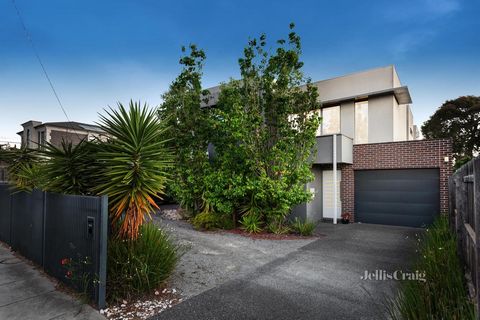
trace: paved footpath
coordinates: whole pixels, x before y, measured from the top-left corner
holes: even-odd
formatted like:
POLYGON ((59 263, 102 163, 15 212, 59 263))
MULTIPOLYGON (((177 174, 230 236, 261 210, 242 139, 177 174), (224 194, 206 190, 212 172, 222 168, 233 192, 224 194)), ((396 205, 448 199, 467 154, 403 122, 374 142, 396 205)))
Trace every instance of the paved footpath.
POLYGON ((63 292, 56 290, 55 284, 40 271, 26 260, 18 258, 9 251, 4 245, 0 243, 0 320, 48 320, 53 319, 58 320, 62 319, 89 320, 104 320, 106 319, 90 306, 83 304, 76 299, 63 292))

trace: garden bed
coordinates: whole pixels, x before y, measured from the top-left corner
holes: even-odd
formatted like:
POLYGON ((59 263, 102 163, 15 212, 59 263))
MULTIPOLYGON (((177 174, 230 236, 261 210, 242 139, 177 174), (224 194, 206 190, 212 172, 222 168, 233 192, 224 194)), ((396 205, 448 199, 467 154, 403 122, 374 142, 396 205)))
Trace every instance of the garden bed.
MULTIPOLYGON (((242 236, 253 239, 262 240, 299 240, 320 238, 326 235, 314 232, 313 234, 308 236, 304 236, 297 233, 289 232, 290 233, 278 234, 268 232, 264 230, 260 232, 254 233, 248 232, 243 229, 239 227, 237 228, 228 230, 226 229, 206 230, 202 230, 201 232, 208 233, 227 233, 234 234, 242 236)), ((183 221, 187 222, 181 214, 179 206, 175 204, 170 204, 166 205, 161 205, 158 214, 162 219, 172 221, 183 221)))
POLYGON ((402 282, 396 299, 392 299, 389 311, 392 319, 460 319, 464 320, 471 319, 478 319, 475 313, 474 305, 468 295, 464 275, 464 270, 457 252, 457 239, 450 229, 447 217, 441 215, 431 227, 427 228, 424 235, 417 238, 419 254, 413 269, 424 274, 424 281, 406 281, 402 282))
POLYGON ((320 234, 316 234, 309 236, 304 236, 296 234, 275 234, 266 232, 252 233, 247 232, 242 229, 237 228, 237 229, 228 230, 210 231, 205 232, 213 232, 228 233, 240 235, 246 237, 253 239, 264 240, 292 240, 313 239, 323 237, 326 235, 320 234))

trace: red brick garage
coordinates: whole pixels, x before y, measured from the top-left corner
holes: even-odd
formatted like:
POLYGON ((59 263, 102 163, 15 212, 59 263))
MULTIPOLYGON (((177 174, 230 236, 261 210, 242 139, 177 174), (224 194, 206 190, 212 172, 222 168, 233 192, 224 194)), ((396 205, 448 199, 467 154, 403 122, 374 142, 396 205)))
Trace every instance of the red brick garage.
MULTIPOLYGON (((427 183, 427 179, 435 173, 437 177, 436 188, 439 188, 437 201, 441 202, 435 207, 442 213, 448 211, 448 178, 452 173, 452 148, 450 140, 425 140, 398 142, 353 145, 353 164, 342 166, 341 196, 343 212, 352 214, 354 221, 365 219, 365 215, 360 215, 355 220, 355 201, 361 199, 355 199, 355 177, 365 179, 369 174, 373 176, 394 177, 404 172, 406 179, 417 179, 412 186, 419 184, 416 188, 422 188, 422 183, 427 183)), ((390 224, 387 219, 380 219, 378 223, 390 224)), ((398 224, 393 219, 391 224, 398 224)), ((415 195, 415 190, 410 194, 415 195)))

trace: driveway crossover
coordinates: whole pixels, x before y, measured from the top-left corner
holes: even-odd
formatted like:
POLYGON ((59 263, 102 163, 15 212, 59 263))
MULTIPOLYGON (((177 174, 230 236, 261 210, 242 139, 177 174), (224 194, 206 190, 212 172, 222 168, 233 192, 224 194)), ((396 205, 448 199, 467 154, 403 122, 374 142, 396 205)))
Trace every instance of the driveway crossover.
POLYGON ((316 231, 324 236, 298 249, 261 266, 250 273, 229 281, 188 299, 173 308, 162 313, 154 318, 159 320, 222 319, 277 319, 386 319, 385 300, 394 295, 397 281, 362 280, 361 276, 367 271, 384 270, 389 273, 398 270, 407 271, 415 251, 415 235, 421 230, 410 228, 361 224, 339 225, 321 224, 316 231))

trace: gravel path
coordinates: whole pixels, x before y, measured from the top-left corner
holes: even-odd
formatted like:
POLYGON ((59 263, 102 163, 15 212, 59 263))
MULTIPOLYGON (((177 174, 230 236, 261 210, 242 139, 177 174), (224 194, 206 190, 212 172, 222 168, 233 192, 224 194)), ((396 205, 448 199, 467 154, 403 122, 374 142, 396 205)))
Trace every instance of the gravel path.
POLYGON ((293 240, 258 240, 234 234, 223 232, 205 232, 194 230, 190 224, 184 221, 175 221, 164 219, 160 216, 156 215, 153 222, 168 231, 177 244, 181 246, 183 253, 175 272, 171 280, 171 286, 178 289, 184 298, 189 298, 229 281, 246 275, 262 266, 279 258, 283 257, 316 240, 317 238, 293 240))

